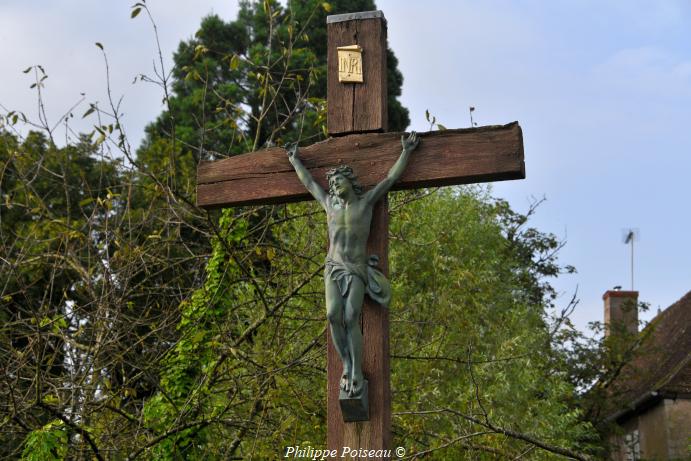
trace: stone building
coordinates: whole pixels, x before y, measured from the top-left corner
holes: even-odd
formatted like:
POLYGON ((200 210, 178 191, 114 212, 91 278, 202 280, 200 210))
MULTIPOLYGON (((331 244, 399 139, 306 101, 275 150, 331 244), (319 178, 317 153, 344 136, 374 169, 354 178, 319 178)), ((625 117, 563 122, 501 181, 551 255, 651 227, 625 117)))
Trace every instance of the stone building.
POLYGON ((605 420, 610 423, 609 439, 612 461, 645 460, 691 460, 691 292, 660 313, 639 334, 637 329, 638 319, 638 291, 606 291, 603 297, 605 306, 606 341, 612 340, 618 335, 628 335, 635 340, 632 359, 627 362, 609 385, 604 410, 605 420))

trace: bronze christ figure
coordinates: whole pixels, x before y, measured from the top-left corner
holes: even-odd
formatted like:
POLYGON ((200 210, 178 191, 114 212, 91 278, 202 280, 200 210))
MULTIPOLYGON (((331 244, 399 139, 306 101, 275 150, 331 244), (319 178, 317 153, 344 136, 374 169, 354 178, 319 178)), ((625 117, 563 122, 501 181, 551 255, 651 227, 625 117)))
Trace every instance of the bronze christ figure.
POLYGON ((333 342, 343 364, 343 371, 339 386, 350 398, 361 395, 364 380, 362 365, 363 336, 360 327, 360 318, 365 293, 383 306, 388 306, 391 295, 389 282, 376 267, 378 260, 377 255, 367 255, 366 251, 374 204, 384 196, 403 173, 411 154, 420 142, 417 133, 413 132, 407 137, 401 136, 402 152, 385 179, 367 192, 363 191, 351 167, 343 165, 327 172, 329 188, 328 193, 317 183, 299 159, 297 143, 286 146, 288 157, 302 183, 326 211, 329 240, 329 245, 324 276, 327 317, 330 326, 333 342))

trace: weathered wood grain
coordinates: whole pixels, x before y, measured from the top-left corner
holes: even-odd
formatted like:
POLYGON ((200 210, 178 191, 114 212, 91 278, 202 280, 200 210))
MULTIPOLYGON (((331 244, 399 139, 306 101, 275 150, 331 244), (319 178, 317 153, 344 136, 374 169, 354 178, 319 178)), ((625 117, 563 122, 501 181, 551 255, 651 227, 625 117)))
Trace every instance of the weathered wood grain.
MULTIPOLYGON (((403 175, 392 189, 396 190, 525 178, 522 130, 516 121, 507 125, 420 133, 422 140, 403 175)), ((210 208, 256 204, 284 203, 311 199, 310 195, 299 181, 282 148, 272 148, 213 162, 202 163, 198 169, 197 203, 199 207, 210 208)), ((325 175, 328 170, 340 164, 350 164, 365 188, 371 187, 383 179, 401 152, 400 133, 371 133, 334 138, 300 149, 300 158, 323 188, 327 187, 325 175)))
POLYGON ((327 58, 327 130, 332 135, 340 135, 357 132, 387 131, 387 65, 386 42, 386 21, 382 17, 367 19, 346 21, 327 24, 328 45, 327 58), (338 81, 338 70, 337 47, 357 44, 363 48, 363 83, 343 83, 338 81))

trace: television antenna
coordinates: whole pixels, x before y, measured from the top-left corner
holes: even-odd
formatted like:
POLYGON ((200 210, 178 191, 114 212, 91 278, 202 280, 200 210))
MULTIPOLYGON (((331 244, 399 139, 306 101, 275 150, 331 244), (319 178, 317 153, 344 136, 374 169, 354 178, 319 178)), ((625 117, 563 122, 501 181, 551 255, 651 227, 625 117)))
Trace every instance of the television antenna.
POLYGON ((478 125, 476 121, 475 123, 473 117, 473 112, 474 112, 476 108, 474 106, 470 106, 469 108, 470 124, 471 128, 474 127, 475 127, 478 125))
POLYGON ((634 291, 634 242, 640 239, 640 233, 639 229, 635 228, 622 229, 622 240, 624 244, 630 245, 630 255, 631 277, 631 290, 634 291))

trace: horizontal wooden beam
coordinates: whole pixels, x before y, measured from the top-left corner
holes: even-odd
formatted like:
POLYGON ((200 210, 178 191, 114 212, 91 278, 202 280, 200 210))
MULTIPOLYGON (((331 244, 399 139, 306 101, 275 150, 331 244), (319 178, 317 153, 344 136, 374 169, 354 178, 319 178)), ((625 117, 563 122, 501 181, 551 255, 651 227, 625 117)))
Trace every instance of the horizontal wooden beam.
MULTIPOLYGON (((393 190, 518 179, 525 178, 522 130, 516 121, 507 125, 437 131, 421 133, 421 143, 411 157, 409 165, 393 190)), ((265 150, 200 164, 197 177, 197 205, 204 208, 213 208, 257 204, 272 204, 308 200, 312 198, 296 176, 283 148, 270 148, 265 150)), ((400 133, 370 133, 334 138, 299 149, 299 156, 316 180, 326 189, 327 185, 325 175, 328 170, 340 164, 348 164, 353 168, 365 190, 383 179, 401 152, 400 133)))

